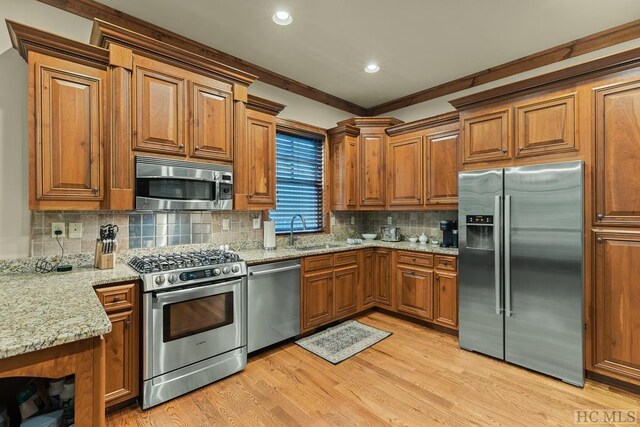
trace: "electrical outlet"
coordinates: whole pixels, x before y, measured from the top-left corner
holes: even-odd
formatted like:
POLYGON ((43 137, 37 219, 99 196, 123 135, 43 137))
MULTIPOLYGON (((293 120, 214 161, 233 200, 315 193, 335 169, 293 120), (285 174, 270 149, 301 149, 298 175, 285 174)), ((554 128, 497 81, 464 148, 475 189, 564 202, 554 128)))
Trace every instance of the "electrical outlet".
POLYGON ((393 218, 390 216, 388 216, 387 219, 387 223, 388 225, 392 225, 393 221, 393 218))
POLYGON ((69 223, 68 228, 68 234, 70 239, 82 239, 83 227, 82 223, 69 223))
POLYGON ((352 216, 351 215, 350 220, 351 225, 355 225, 355 216, 352 216))
POLYGON ((51 234, 52 238, 61 237, 59 238, 65 237, 65 225, 64 221, 59 223, 52 223, 51 228, 51 234), (62 233, 58 235, 55 234, 56 230, 60 230, 62 233))
POLYGON ((253 218, 253 229, 260 229, 261 220, 260 216, 253 218))
POLYGON ((330 218, 330 225, 335 226, 336 224, 336 219, 334 215, 331 215, 330 218))
POLYGON ((225 231, 229 231, 230 229, 230 219, 222 219, 222 230, 225 231))

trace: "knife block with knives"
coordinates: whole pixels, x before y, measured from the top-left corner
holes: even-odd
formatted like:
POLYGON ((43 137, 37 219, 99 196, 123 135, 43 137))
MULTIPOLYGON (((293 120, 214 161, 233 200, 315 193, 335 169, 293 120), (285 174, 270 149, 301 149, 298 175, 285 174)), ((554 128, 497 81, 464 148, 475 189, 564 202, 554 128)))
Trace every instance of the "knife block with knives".
POLYGON ((117 225, 110 224, 100 227, 100 235, 96 242, 94 267, 100 269, 113 269, 115 265, 115 261, 117 245, 116 237, 118 230, 117 225))

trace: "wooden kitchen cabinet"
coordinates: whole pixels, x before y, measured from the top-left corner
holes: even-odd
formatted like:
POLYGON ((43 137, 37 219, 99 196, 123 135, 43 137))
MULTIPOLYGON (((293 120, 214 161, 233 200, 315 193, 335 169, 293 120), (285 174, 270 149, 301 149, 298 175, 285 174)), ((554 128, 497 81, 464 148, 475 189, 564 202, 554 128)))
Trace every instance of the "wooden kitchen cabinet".
POLYGON ((308 330, 327 323, 333 320, 334 316, 333 289, 334 291, 334 277, 333 270, 326 270, 321 272, 311 273, 304 272, 302 279, 302 330, 308 330))
POLYGON ((138 296, 140 292, 138 282, 133 282, 96 288, 96 292, 112 324, 112 331, 104 336, 105 342, 106 369, 105 396, 106 408, 134 399, 139 395, 139 382, 140 368, 139 354, 140 326, 138 320, 140 316, 138 296))
POLYGON ((594 233, 595 241, 595 281, 593 307, 592 311, 595 315, 593 328, 594 332, 593 341, 594 371, 618 379, 640 385, 640 312, 636 303, 640 300, 640 284, 637 279, 640 275, 640 232, 629 232, 604 231, 594 233))
POLYGON ((190 93, 189 103, 192 120, 190 122, 190 134, 189 153, 190 157, 197 159, 214 160, 229 162, 233 161, 233 144, 232 135, 233 121, 232 117, 233 105, 233 97, 231 85, 203 77, 189 83, 190 93))
POLYGON ((188 105, 187 90, 188 80, 185 71, 180 68, 136 54, 133 58, 133 69, 131 91, 133 113, 132 122, 133 146, 134 150, 185 157, 187 153, 187 115, 188 105))
POLYGON ((37 52, 28 52, 30 94, 29 99, 30 142, 29 155, 30 182, 29 187, 29 207, 34 210, 63 209, 87 210, 100 209, 104 194, 104 169, 102 161, 105 135, 107 78, 106 67, 92 66, 37 52))
POLYGON ((458 276, 454 273, 444 273, 436 270, 434 280, 434 322, 449 328, 457 329, 458 319, 458 299, 457 295, 458 283, 458 276))
POLYGON ((425 175, 426 181, 425 185, 426 191, 425 203, 428 205, 441 205, 452 204, 457 205, 458 201, 458 154, 459 132, 457 129, 431 133, 424 137, 424 147, 426 163, 426 170, 425 175))
POLYGON ((330 187, 330 200, 332 210, 350 210, 357 209, 358 205, 358 137, 360 130, 354 126, 346 125, 331 130, 328 134, 329 139, 330 187))
POLYGON ((361 310, 367 309, 375 305, 375 282, 377 278, 375 274, 375 265, 376 249, 372 248, 361 251, 361 257, 359 261, 361 286, 360 284, 360 302, 359 306, 361 310))
POLYGON ((250 173, 248 177, 248 196, 247 201, 248 207, 257 207, 261 209, 275 209, 276 205, 276 120, 274 116, 247 108, 247 145, 251 152, 245 155, 250 173))
POLYGON ((392 252, 388 249, 377 248, 375 252, 375 266, 374 270, 375 284, 374 283, 375 300, 376 304, 382 306, 393 309, 394 305, 393 285, 392 274, 392 263, 391 258, 392 252))
POLYGON ((433 319, 433 271, 420 269, 405 265, 397 265, 396 271, 397 311, 421 318, 429 320, 433 319))
POLYGON ((334 269, 334 316, 338 318, 354 314, 358 308, 357 299, 359 282, 358 279, 358 264, 349 266, 334 269))
POLYGON ((388 148, 388 163, 387 167, 389 179, 389 206, 393 208, 399 206, 408 206, 421 207, 423 200, 423 152, 423 138, 420 136, 391 138, 388 148))
POLYGON ((373 128, 373 130, 361 131, 359 139, 359 169, 360 173, 359 180, 359 192, 360 196, 359 203, 361 207, 374 207, 381 208, 385 206, 386 202, 386 176, 385 169, 387 139, 383 128, 373 128))
POLYGON ((495 111, 488 111, 482 110, 477 113, 464 114, 461 118, 464 133, 463 150, 463 164, 482 162, 488 162, 511 159, 511 149, 512 143, 511 108, 506 108, 495 111))
POLYGON ((640 174, 638 174, 638 162, 640 158, 640 117, 639 113, 640 97, 640 78, 595 89, 595 137, 596 149, 595 214, 594 223, 606 225, 622 225, 640 227, 640 174))

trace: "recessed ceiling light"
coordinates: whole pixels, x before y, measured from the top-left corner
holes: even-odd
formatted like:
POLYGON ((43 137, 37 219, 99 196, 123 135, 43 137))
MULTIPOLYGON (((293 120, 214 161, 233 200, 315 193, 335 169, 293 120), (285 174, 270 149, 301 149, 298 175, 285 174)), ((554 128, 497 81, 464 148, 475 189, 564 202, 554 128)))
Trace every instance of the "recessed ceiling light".
POLYGON ((272 18, 275 23, 283 26, 291 24, 292 20, 292 19, 291 15, 286 11, 280 10, 274 14, 272 18))
POLYGON ((372 63, 367 65, 364 70, 368 73, 375 73, 379 71, 380 69, 380 67, 376 64, 372 63))

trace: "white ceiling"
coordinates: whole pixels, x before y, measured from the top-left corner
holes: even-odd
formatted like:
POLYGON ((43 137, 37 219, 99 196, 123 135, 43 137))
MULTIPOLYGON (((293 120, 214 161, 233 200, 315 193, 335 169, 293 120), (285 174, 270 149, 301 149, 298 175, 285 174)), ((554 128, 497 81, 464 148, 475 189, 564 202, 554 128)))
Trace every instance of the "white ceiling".
POLYGON ((276 72, 365 107, 369 107, 560 44, 640 18, 640 0, 395 0, 213 0, 98 0, 102 3, 276 72), (294 23, 285 27, 274 24, 271 19, 273 12, 281 8, 290 11, 294 23), (378 62, 382 70, 376 74, 367 74, 362 70, 368 62, 378 62))

